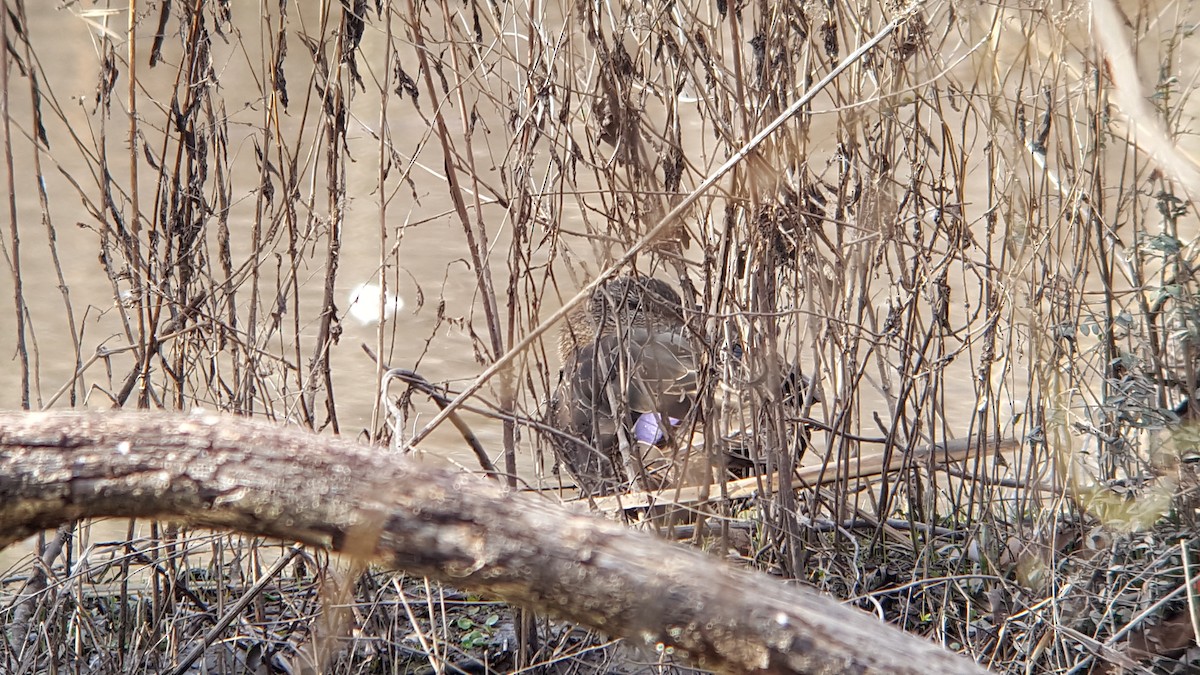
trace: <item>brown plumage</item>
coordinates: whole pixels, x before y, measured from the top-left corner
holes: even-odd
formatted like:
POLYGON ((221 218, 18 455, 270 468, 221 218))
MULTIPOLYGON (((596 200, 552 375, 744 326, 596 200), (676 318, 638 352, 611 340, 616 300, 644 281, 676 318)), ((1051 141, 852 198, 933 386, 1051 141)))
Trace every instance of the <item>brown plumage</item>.
MULTIPOLYGON (((635 437, 635 425, 654 413, 662 420, 684 420, 694 411, 699 380, 700 349, 687 325, 679 295, 667 284, 657 279, 622 276, 601 285, 585 305, 571 314, 560 334, 559 351, 564 363, 560 382, 551 403, 551 422, 580 441, 559 440, 556 445, 560 458, 586 494, 611 493, 635 480, 646 488, 653 483, 646 474, 645 450, 635 437)), ((670 426, 664 421, 658 426, 665 431, 670 426)))

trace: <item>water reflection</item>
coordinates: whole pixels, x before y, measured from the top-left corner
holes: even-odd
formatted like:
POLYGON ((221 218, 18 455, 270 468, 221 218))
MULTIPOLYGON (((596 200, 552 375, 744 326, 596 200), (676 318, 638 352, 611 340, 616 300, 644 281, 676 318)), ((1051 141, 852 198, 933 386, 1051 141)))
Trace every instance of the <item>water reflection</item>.
POLYGON ((362 325, 367 326, 374 326, 384 321, 392 321, 397 313, 405 307, 403 299, 379 285, 372 283, 360 283, 353 287, 346 297, 348 314, 362 325))

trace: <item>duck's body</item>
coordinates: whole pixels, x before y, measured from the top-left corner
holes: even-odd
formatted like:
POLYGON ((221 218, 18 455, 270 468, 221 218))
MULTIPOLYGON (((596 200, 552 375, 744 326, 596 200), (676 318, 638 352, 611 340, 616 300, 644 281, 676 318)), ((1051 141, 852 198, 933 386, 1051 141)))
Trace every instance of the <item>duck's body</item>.
MULTIPOLYGON (((748 390, 764 387, 776 388, 781 401, 797 408, 821 399, 795 364, 784 367, 782 378, 769 378, 744 371, 749 365, 738 342, 728 350, 736 363, 727 364, 724 378, 708 377, 702 342, 688 325, 679 295, 665 282, 653 278, 621 276, 598 287, 586 304, 570 314, 559 336, 559 350, 564 366, 550 405, 549 422, 572 439, 555 436, 555 450, 584 495, 610 494, 630 488, 653 489, 677 481, 698 485, 711 470, 711 458, 693 454, 685 441, 700 413, 700 389, 710 383, 721 390, 728 406, 766 397, 765 388, 753 397, 748 390), (657 448, 664 440, 668 450, 657 448)), ((753 443, 734 452, 726 464, 752 471, 761 469, 753 443)), ((733 433, 732 420, 716 420, 723 433, 733 433)), ((782 365, 768 361, 759 365, 770 369, 782 365)), ((798 447, 804 447, 806 434, 798 434, 798 447)), ((731 415, 743 423, 745 415, 731 415)))
POLYGON ((644 452, 661 436, 671 436, 672 421, 686 420, 694 416, 699 380, 700 349, 686 323, 679 295, 666 283, 656 279, 624 276, 605 283, 595 291, 586 305, 572 314, 560 334, 559 350, 564 364, 560 383, 551 405, 554 425, 580 440, 556 443, 561 458, 586 494, 610 493, 632 482, 650 487, 644 452))

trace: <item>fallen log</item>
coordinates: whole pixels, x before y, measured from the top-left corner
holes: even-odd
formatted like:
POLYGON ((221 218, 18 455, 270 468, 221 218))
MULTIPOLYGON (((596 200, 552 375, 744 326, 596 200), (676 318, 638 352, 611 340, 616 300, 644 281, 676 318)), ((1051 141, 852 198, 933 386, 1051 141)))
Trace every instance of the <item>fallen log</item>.
POLYGON ((482 592, 607 633, 681 650, 700 667, 747 673, 983 673, 973 662, 811 591, 730 566, 704 554, 529 495, 515 494, 480 478, 427 467, 375 447, 260 422, 207 414, 59 413, 0 413, 0 549, 36 532, 77 518, 107 516, 167 519, 321 546, 442 581, 464 590, 482 592))

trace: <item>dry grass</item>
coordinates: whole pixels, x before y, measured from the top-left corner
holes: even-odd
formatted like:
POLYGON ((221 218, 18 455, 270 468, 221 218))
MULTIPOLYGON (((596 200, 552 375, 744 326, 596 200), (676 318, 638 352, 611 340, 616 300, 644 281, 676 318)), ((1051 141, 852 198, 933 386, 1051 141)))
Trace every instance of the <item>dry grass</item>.
MULTIPOLYGON (((238 3, 136 4, 134 41, 125 10, 35 8, 19 0, 5 20, 6 150, 12 199, 4 246, 15 310, 0 339, 14 359, 5 405, 176 408, 203 406, 403 445, 437 409, 401 390, 398 417, 378 403, 384 373, 357 350, 364 337, 387 365, 414 369, 455 392, 521 342, 601 270, 642 246, 627 266, 677 282, 705 331, 714 372, 742 387, 699 432, 718 463, 734 443, 760 459, 768 479, 754 497, 725 500, 723 484, 711 485, 692 539, 717 553, 830 592, 1002 672, 1080 672, 1104 661, 1142 660, 1136 638, 1186 611, 1188 550, 1195 548, 1194 404, 1200 324, 1195 259, 1197 10, 1186 4, 924 4, 866 54, 847 59, 904 9, 839 3, 584 3, 556 6, 468 3, 280 3, 253 17, 238 3), (407 308, 374 329, 343 323, 345 288, 370 280, 401 293, 407 308), (919 462, 860 480, 859 461, 967 437, 975 451, 947 472, 919 462), (823 400, 799 411, 780 400, 778 374, 794 362, 818 382, 823 400), (749 140, 800 100, 801 108, 748 153, 749 140), (793 480, 797 465, 827 467, 821 484, 793 480), (645 235, 685 199, 692 205, 648 241, 645 235), (821 89, 813 86, 845 59, 849 67, 821 89), (1022 440, 1014 453, 994 450, 1009 438, 1022 440)), ((44 564, 20 559, 2 578, 0 670, 162 671, 194 650, 220 673, 244 670, 227 659, 318 664, 329 672, 412 672, 550 664, 555 672, 663 669, 671 655, 622 651, 592 636, 427 584, 333 565, 321 553, 155 526, 130 527, 127 541, 103 541, 84 525, 38 544, 44 564)), ((558 372, 552 339, 541 336, 485 385, 467 417, 498 468, 515 484, 553 492, 559 479, 535 421, 558 372)), ((457 445, 447 434, 424 445, 457 445)))

